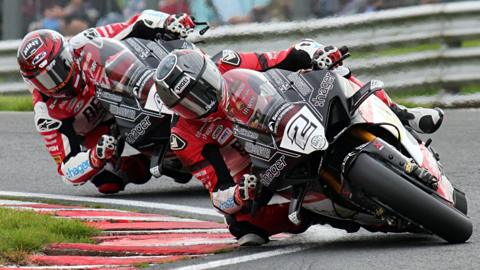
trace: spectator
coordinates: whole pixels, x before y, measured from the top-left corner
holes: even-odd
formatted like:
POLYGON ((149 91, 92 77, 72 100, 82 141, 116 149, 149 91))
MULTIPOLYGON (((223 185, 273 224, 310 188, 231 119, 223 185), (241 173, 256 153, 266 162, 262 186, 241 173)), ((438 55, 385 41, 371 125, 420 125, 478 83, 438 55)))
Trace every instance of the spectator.
POLYGON ((98 11, 91 6, 88 2, 84 2, 83 0, 70 0, 69 4, 65 7, 65 15, 72 18, 70 19, 73 20, 80 20, 84 21, 90 26, 94 25, 94 23, 98 19, 99 15, 98 11))
POLYGON ((190 14, 190 11, 188 6, 185 0, 161 0, 158 2, 159 10, 165 13, 172 14, 178 14, 185 13, 190 14))
POLYGON ((134 16, 135 14, 139 13, 145 9, 146 7, 144 0, 127 0, 125 5, 123 9, 123 14, 124 18, 130 18, 134 16))
POLYGON ((270 20, 279 21, 288 21, 292 20, 292 2, 289 0, 272 0, 268 6, 267 5, 267 9, 269 12, 270 20))
POLYGON ((385 8, 385 4, 383 0, 370 0, 365 8, 364 12, 373 12, 381 10, 385 8))
POLYGON ((212 2, 212 0, 190 0, 189 8, 190 8, 192 16, 197 20, 200 21, 206 21, 210 23, 212 25, 217 25, 221 23, 220 17, 215 7, 212 2))
POLYGON ((312 12, 315 17, 320 18, 332 16, 334 16, 340 9, 341 4, 339 0, 312 0, 311 2, 312 12))
POLYGON ((226 6, 225 1, 221 0, 212 0, 212 2, 219 15, 222 22, 225 23, 232 24, 247 23, 253 21, 254 17, 253 15, 255 11, 261 11, 271 0, 253 0, 249 1, 235 0, 229 0, 226 6))
POLYGON ((86 29, 94 24, 98 18, 98 11, 93 8, 87 3, 82 0, 71 0, 69 4, 64 8, 65 16, 65 28, 64 33, 67 35, 74 35, 86 29))
POLYGON ((43 17, 44 18, 39 21, 38 21, 31 23, 29 27, 29 31, 33 31, 32 30, 44 28, 54 30, 60 32, 64 31, 64 12, 62 8, 58 5, 54 4, 54 5, 46 7, 43 12, 43 17))
POLYGON ((340 14, 338 15, 350 15, 358 13, 361 13, 365 11, 365 7, 367 6, 368 2, 368 0, 350 0, 348 1, 344 1, 343 5, 342 3, 343 8, 340 9, 338 13, 340 14))

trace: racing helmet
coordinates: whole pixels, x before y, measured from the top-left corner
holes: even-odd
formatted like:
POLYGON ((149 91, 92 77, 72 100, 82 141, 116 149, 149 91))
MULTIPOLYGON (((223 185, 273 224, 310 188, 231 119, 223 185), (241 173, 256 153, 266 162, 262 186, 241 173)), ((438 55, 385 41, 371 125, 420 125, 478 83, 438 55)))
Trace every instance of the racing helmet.
POLYGON ((77 90, 82 88, 83 83, 78 66, 74 61, 70 47, 63 36, 56 31, 44 29, 40 29, 29 33, 23 39, 19 47, 17 54, 17 60, 20 67, 20 71, 31 92, 36 89, 46 96, 57 98, 67 98, 75 96, 77 90))
POLYGON ((209 115, 217 110, 222 91, 223 79, 217 67, 210 58, 197 50, 186 50, 175 50, 162 59, 156 71, 154 78, 158 95, 162 102, 170 109, 182 117, 188 119, 200 119, 209 115))

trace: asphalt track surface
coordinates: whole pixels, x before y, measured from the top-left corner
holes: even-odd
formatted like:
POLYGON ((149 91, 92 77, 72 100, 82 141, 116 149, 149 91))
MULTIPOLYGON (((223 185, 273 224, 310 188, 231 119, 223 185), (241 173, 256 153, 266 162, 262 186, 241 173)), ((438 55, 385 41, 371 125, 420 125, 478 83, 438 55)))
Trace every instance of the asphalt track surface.
MULTIPOLYGON (((452 181, 468 194, 469 206, 469 214, 474 224, 474 232, 467 244, 450 245, 434 237, 426 235, 368 233, 364 230, 354 234, 348 234, 338 230, 326 230, 318 226, 312 228, 305 233, 286 240, 273 242, 265 246, 257 248, 242 248, 236 251, 177 263, 152 267, 152 269, 209 269, 214 266, 220 269, 387 269, 480 269, 480 239, 477 233, 477 229, 480 222, 480 207, 479 158, 480 141, 478 137, 480 133, 479 110, 449 110, 442 128, 433 137, 433 146, 439 151, 442 161, 452 181)), ((0 113, 0 190, 57 194, 77 195, 93 197, 106 197, 98 194, 93 186, 88 184, 80 187, 72 187, 62 182, 56 174, 53 160, 49 157, 41 139, 36 133, 33 126, 33 117, 31 113, 8 113, 0 113)), ((184 185, 175 184, 170 178, 153 179, 144 186, 127 186, 126 190, 113 198, 168 203, 178 205, 186 205, 206 208, 210 207, 208 195, 198 183, 194 182, 184 185)))

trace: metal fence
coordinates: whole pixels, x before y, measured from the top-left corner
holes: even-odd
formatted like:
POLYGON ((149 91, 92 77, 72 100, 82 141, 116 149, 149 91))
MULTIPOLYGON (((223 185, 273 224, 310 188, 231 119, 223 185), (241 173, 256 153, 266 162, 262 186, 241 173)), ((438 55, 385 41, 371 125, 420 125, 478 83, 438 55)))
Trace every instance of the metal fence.
MULTIPOLYGON (((480 2, 476 1, 454 3, 418 6, 358 15, 306 21, 263 24, 255 24, 219 27, 210 31, 204 36, 191 36, 194 41, 202 40, 206 43, 198 45, 211 54, 226 48, 242 51, 264 51, 284 49, 304 38, 312 38, 322 43, 340 46, 345 45, 351 48, 353 55, 357 51, 372 51, 366 58, 347 60, 347 63, 360 78, 365 80, 374 78, 384 81, 388 91, 394 91, 411 88, 430 87, 440 87, 444 88, 480 82, 480 47, 465 48, 461 46, 464 41, 473 40, 480 40, 480 2), (387 47, 402 47, 425 43, 439 43, 443 45, 438 49, 417 53, 411 53, 394 56, 378 56, 375 52, 387 47)), ((16 63, 15 56, 19 41, 5 41, 0 43, 0 93, 15 93, 27 91, 21 80, 16 63)))

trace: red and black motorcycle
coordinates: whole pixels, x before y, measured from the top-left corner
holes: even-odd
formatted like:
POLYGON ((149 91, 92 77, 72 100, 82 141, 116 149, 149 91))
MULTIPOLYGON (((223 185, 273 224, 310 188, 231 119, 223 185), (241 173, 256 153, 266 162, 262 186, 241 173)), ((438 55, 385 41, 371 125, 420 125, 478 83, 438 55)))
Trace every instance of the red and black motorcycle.
POLYGON ((93 63, 91 69, 83 72, 90 72, 92 77, 98 82, 96 86, 95 95, 105 109, 115 118, 116 128, 121 144, 127 143, 140 152, 150 157, 150 171, 155 178, 164 175, 168 176, 180 183, 187 183, 193 176, 181 164, 174 153, 169 150, 170 126, 172 113, 163 106, 156 93, 153 78, 153 74, 161 59, 166 56, 169 52, 179 48, 194 48, 195 45, 183 39, 162 38, 160 35, 157 40, 146 40, 138 38, 130 38, 120 41, 108 38, 96 37, 84 46, 84 55, 93 63))
MULTIPOLYGON (((467 201, 464 193, 452 186, 439 161, 439 156, 430 145, 430 141, 424 142, 410 129, 404 126, 396 115, 378 98, 372 94, 384 86, 381 81, 370 81, 360 88, 335 72, 325 71, 292 72, 275 69, 262 73, 250 70, 236 69, 224 74, 226 85, 223 100, 226 113, 234 122, 234 133, 252 158, 252 173, 258 176, 257 199, 266 191, 281 195, 290 201, 289 220, 297 224, 301 221, 301 209, 306 209, 318 216, 320 220, 335 227, 348 228, 362 227, 371 231, 429 233, 437 235, 451 243, 467 242, 472 233, 472 222, 467 216, 467 201)), ((262 200, 258 199, 254 203, 253 209, 262 200)))

